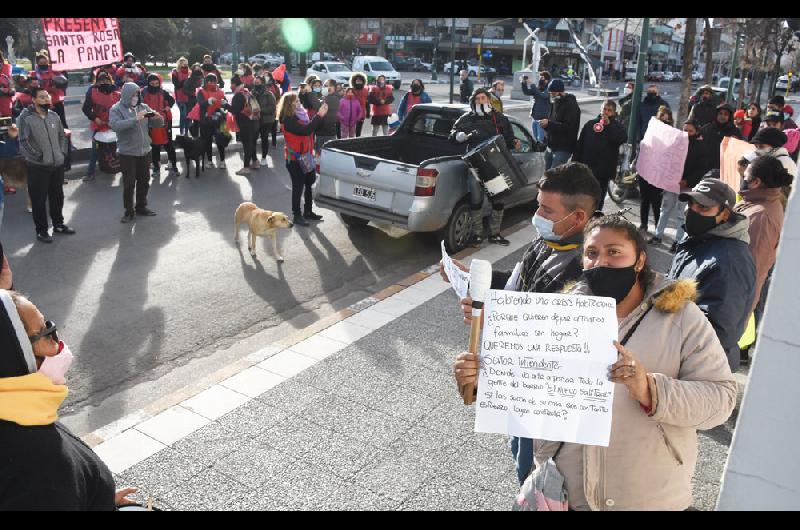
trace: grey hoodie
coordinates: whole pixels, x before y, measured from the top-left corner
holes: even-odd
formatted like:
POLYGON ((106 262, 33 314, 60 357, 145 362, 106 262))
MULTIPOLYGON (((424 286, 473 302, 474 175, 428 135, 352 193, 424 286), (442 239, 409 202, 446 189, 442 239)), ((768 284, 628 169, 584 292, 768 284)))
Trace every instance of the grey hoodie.
POLYGON ((746 244, 750 244, 749 229, 749 219, 743 214, 732 212, 731 217, 728 222, 723 223, 708 231, 708 235, 724 238, 742 241, 746 244))
POLYGON ((117 147, 120 155, 137 156, 143 156, 149 154, 151 150, 151 142, 149 132, 149 127, 164 127, 164 120, 157 112, 154 117, 145 120, 137 121, 136 117, 137 113, 142 111, 151 112, 156 112, 146 104, 139 102, 135 107, 130 104, 133 97, 139 93, 140 87, 132 82, 124 83, 121 93, 121 99, 111 109, 109 115, 109 122, 112 129, 117 135, 117 147))
POLYGON ((68 143, 59 115, 52 111, 48 111, 47 115, 43 118, 34 110, 34 105, 23 110, 18 119, 20 149, 27 163, 51 168, 63 165, 68 148, 68 143))

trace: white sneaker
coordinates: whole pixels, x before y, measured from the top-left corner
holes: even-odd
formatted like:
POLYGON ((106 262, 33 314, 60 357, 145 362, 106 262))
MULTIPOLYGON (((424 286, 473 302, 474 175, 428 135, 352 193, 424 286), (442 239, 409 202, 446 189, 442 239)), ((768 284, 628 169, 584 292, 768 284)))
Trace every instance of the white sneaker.
POLYGON ((26 208, 28 213, 32 213, 32 208, 26 208))
POLYGON ((177 176, 180 174, 179 169, 178 171, 177 167, 170 167, 168 171, 168 176, 172 177, 177 176))
POLYGON ((227 169, 227 167, 225 163, 225 160, 221 160, 219 163, 218 167, 221 169, 227 169))
POLYGON ((243 168, 236 172, 237 175, 247 175, 251 173, 251 169, 246 167, 243 168))
POLYGON ((265 157, 264 156, 261 160, 261 165, 265 166, 269 165, 267 163, 267 158, 265 157))
POLYGON ((206 167, 211 169, 215 168, 214 162, 210 160, 209 160, 207 161, 206 162, 206 167))
POLYGON ((260 164, 257 159, 252 162, 250 168, 254 170, 258 170, 260 168, 260 164))

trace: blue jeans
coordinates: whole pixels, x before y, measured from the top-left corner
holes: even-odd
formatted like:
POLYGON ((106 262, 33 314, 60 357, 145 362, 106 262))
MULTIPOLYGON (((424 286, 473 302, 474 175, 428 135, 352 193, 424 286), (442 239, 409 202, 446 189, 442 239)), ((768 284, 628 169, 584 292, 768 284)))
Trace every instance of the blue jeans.
POLYGON ((548 147, 545 153, 546 169, 550 169, 557 166, 564 164, 568 161, 572 154, 567 151, 553 151, 548 147))
POLYGON ((181 135, 185 135, 189 133, 189 121, 187 117, 188 111, 189 111, 187 103, 178 102, 177 105, 179 109, 180 116, 179 127, 179 131, 181 135))
POLYGON ((544 141, 545 137, 545 131, 539 124, 537 119, 532 119, 532 133, 535 140, 540 143, 544 141))
POLYGON ((95 172, 97 161, 97 145, 94 139, 96 132, 93 132, 92 135, 91 149, 90 156, 87 173, 89 175, 93 175, 95 172))
POLYGON ((533 440, 525 438, 511 437, 510 446, 515 463, 515 467, 520 485, 522 485, 527 477, 530 473, 533 467, 533 440))
POLYGON ((0 229, 2 226, 4 210, 4 182, 2 178, 2 176, 0 176, 0 229))

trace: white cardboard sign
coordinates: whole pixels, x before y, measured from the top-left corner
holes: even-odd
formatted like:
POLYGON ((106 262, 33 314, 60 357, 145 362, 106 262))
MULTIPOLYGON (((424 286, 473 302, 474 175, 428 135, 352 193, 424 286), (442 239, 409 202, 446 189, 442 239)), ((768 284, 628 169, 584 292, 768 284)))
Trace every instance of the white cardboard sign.
POLYGON ((450 283, 460 300, 469 296, 469 283, 470 277, 469 273, 463 271, 456 266, 446 251, 444 240, 441 242, 442 262, 450 283))
POLYGON ((608 380, 608 366, 617 361, 618 353, 612 342, 618 338, 618 326, 615 301, 611 298, 572 295, 529 293, 489 290, 484 309, 485 316, 481 347, 481 369, 479 374, 475 430, 538 439, 602 446, 609 446, 615 384, 608 380))

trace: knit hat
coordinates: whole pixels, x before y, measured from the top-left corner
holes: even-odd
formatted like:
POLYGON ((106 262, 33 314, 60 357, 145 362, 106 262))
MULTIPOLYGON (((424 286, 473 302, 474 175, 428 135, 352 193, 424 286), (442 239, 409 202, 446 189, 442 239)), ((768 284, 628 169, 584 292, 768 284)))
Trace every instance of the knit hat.
POLYGON ((565 87, 563 81, 559 79, 553 79, 548 86, 548 91, 557 93, 565 91, 565 87))
POLYGON ((785 113, 788 113, 791 117, 793 114, 793 107, 789 106, 791 105, 786 104, 783 109, 784 114, 785 113))
POLYGON ((734 119, 744 119, 745 117, 745 111, 741 109, 738 110, 734 112, 734 119))
POLYGON ((764 127, 766 128, 759 129, 752 138, 750 143, 755 144, 763 144, 772 146, 774 148, 782 147, 788 140, 787 135, 782 131, 776 128, 770 127, 764 127))
POLYGON ((161 77, 158 75, 154 73, 149 73, 151 74, 148 74, 146 79, 148 84, 152 81, 154 80, 158 80, 160 84, 161 80, 161 77))

